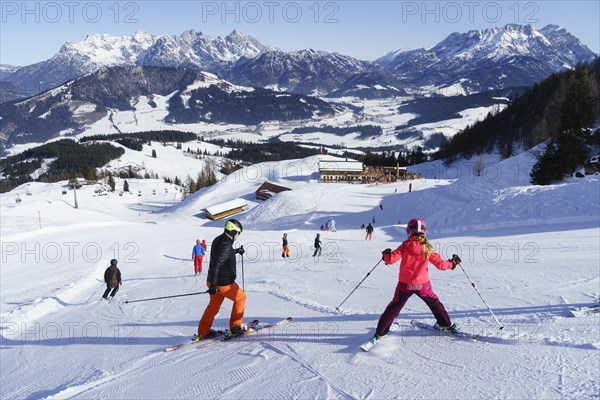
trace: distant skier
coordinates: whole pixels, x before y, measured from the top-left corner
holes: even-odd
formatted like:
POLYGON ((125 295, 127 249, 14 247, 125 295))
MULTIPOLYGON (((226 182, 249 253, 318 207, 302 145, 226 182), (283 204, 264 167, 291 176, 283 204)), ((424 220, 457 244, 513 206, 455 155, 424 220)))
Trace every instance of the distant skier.
POLYGON ((360 229, 363 230, 365 229, 365 224, 363 224, 365 223, 361 224, 360 229))
POLYGON ((330 228, 332 232, 336 232, 336 224, 334 219, 332 218, 330 218, 329 223, 330 228))
POLYGON ((383 205, 381 202, 380 205, 379 204, 381 210, 383 211, 383 205))
POLYGON ((325 229, 324 225, 321 225, 320 228, 321 231, 325 231, 325 229))
POLYGON ((207 247, 207 245, 205 240, 204 239, 201 241, 201 245, 204 249, 206 253, 207 247))
POLYGON ((246 295, 235 281, 237 276, 236 265, 236 254, 244 255, 243 245, 234 250, 233 244, 242 232, 243 228, 241 223, 233 218, 226 222, 223 233, 215 238, 212 243, 209 267, 206 281, 210 297, 209 302, 199 323, 197 336, 192 340, 197 341, 203 338, 214 336, 217 332, 211 329, 215 318, 225 298, 232 300, 233 304, 229 323, 230 331, 235 334, 246 329, 242 322, 245 308, 246 295))
POLYGON ((317 234, 315 238, 314 243, 315 250, 313 256, 314 257, 318 255, 320 256, 322 252, 322 248, 321 247, 322 243, 320 239, 320 234, 317 234))
POLYGON ((329 231, 330 227, 330 222, 328 219, 325 223, 325 229, 323 230, 328 231, 329 231))
POLYGON ((375 221, 376 221, 374 215, 372 218, 372 222, 374 225, 375 221))
POLYGON ((407 232, 408 238, 396 250, 386 249, 382 252, 382 260, 389 265, 401 260, 400 267, 399 281, 392 300, 386 308, 379 320, 375 334, 370 341, 374 344, 389 332, 390 327, 411 295, 415 294, 427 304, 437 321, 434 327, 437 329, 457 333, 461 331, 452 322, 444 306, 433 292, 428 272, 428 263, 433 264, 437 269, 444 270, 453 269, 462 261, 458 255, 453 255, 451 259, 446 261, 442 259, 440 255, 434 251, 432 245, 426 240, 426 225, 424 220, 414 219, 407 224, 407 232))
POLYGON ((372 234, 374 230, 374 229, 370 222, 366 228, 366 235, 365 240, 371 240, 372 238, 372 234))
POLYGON ((290 257, 290 250, 288 244, 288 242, 287 233, 284 233, 282 239, 282 256, 283 258, 288 257, 290 257))
POLYGON ((409 183, 409 192, 412 192, 412 183, 409 183))
POLYGON ((202 270, 202 266, 203 258, 205 254, 205 249, 200 239, 196 239, 196 245, 193 247, 192 252, 192 259, 194 262, 194 269, 195 275, 201 274, 202 270))
POLYGON ((110 266, 105 271, 104 276, 104 280, 107 286, 102 298, 106 300, 110 300, 114 298, 119 289, 119 287, 122 283, 121 273, 117 266, 118 262, 115 258, 110 261, 110 266), (110 291, 110 296, 108 295, 110 291))

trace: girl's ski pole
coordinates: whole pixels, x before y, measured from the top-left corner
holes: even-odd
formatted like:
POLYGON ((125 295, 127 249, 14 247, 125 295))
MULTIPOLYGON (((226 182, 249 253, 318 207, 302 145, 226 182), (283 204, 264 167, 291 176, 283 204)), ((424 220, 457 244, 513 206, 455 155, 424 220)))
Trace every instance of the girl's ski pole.
POLYGON ((503 327, 500 323, 491 309, 485 301, 473 282, 469 277, 464 269, 460 263, 456 263, 461 269, 467 278, 470 282, 472 286, 475 290, 487 308, 495 320, 499 327, 499 331, 503 329, 503 327))
POLYGON ((359 283, 350 293, 342 302, 337 308, 336 306, 336 310, 339 311, 339 309, 354 292, 362 283, 371 273, 383 260, 382 258, 367 274, 359 283))

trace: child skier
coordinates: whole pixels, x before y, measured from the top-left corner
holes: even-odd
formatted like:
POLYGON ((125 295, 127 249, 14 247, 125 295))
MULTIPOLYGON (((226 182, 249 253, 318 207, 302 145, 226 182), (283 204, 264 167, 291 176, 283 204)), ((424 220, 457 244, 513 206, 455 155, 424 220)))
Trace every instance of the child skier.
POLYGON ((439 254, 433 251, 433 248, 426 238, 426 226, 425 221, 418 219, 412 219, 407 225, 407 231, 408 239, 401 244, 396 250, 386 249, 382 252, 384 262, 389 265, 401 260, 400 266, 399 281, 393 298, 379 319, 375 334, 370 341, 373 345, 388 333, 391 325, 409 298, 415 294, 427 304, 437 321, 435 325, 436 329, 458 333, 459 329, 453 324, 444 306, 433 292, 428 272, 428 263, 432 263, 437 268, 441 270, 454 269, 461 261, 460 257, 454 254, 449 261, 443 260, 439 254))
POLYGON ((290 252, 288 244, 287 233, 284 233, 282 239, 282 256, 283 258, 288 257, 290 257, 290 252))
POLYGON ((322 243, 320 239, 320 234, 317 234, 315 238, 314 243, 315 250, 313 256, 314 257, 318 255, 320 256, 322 251, 321 246, 322 243))
POLYGON ((102 297, 105 300, 111 300, 115 296, 119 289, 119 287, 122 283, 121 273, 117 266, 118 261, 115 259, 110 260, 110 266, 105 271, 104 276, 104 280, 107 285, 107 288, 104 293, 102 297), (109 298, 109 292, 111 292, 109 298))
POLYGON ((192 252, 192 259, 194 263, 194 269, 195 275, 199 275, 202 271, 202 264, 203 258, 205 254, 205 248, 202 244, 201 240, 197 238, 196 243, 197 244, 193 247, 192 252))

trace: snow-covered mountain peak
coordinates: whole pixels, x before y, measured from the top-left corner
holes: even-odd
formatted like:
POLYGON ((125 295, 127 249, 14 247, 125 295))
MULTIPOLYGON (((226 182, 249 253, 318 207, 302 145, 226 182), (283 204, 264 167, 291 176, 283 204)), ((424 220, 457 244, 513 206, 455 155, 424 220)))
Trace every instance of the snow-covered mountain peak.
POLYGON ((377 61, 395 73, 397 77, 420 86, 447 86, 451 84, 461 84, 468 92, 513 86, 529 85, 565 68, 573 68, 577 63, 592 61, 596 55, 576 38, 563 28, 556 25, 549 25, 539 30, 530 25, 508 24, 502 27, 495 27, 482 30, 473 30, 463 33, 453 33, 431 48, 391 52, 377 61))
POLYGON ((134 34, 129 36, 115 36, 107 34, 100 34, 88 35, 82 42, 66 42, 61 48, 55 57, 84 60, 89 64, 86 72, 90 72, 102 66, 110 65, 129 64, 134 64, 139 54, 147 49, 157 40, 158 36, 147 33, 143 31, 138 31, 134 34))

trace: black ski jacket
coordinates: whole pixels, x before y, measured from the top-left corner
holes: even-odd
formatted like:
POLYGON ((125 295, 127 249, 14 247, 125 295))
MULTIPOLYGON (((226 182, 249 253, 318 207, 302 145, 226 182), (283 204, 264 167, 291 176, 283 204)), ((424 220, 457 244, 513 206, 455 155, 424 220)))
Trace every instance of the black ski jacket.
POLYGON ((211 246, 211 250, 209 268, 207 277, 207 281, 212 285, 223 286, 234 283, 237 275, 236 270, 236 253, 233 247, 233 240, 224 233, 214 239, 211 246))
POLYGON ((118 287, 120 282, 121 282, 121 274, 119 269, 115 266, 110 266, 112 267, 107 268, 104 274, 104 280, 109 288, 114 288, 118 287))

